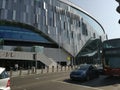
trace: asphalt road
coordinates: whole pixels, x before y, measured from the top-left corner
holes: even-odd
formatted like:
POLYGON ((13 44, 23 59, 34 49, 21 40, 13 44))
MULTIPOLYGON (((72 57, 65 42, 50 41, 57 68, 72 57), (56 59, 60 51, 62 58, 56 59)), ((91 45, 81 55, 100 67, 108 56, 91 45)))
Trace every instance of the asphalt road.
POLYGON ((69 78, 69 72, 61 72, 57 73, 51 73, 47 74, 33 75, 25 76, 15 77, 11 78, 11 86, 12 90, 120 90, 120 77, 111 77, 101 76, 98 78, 88 81, 81 82, 79 81, 71 81, 69 78))

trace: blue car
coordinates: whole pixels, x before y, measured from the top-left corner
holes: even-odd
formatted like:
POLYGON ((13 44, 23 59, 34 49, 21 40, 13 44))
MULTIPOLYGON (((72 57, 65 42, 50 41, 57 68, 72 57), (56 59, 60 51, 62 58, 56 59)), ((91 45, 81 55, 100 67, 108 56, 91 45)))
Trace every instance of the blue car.
POLYGON ((99 73, 96 67, 92 65, 87 64, 83 64, 85 65, 82 65, 78 68, 74 70, 70 73, 70 79, 75 80, 87 80, 87 81, 94 78, 98 78, 99 77, 99 73))

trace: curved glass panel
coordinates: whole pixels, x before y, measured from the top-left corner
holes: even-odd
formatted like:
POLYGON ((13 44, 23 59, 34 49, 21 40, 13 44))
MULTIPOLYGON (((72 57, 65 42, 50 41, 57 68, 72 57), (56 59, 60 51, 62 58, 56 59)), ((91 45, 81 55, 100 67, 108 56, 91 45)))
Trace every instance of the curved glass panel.
POLYGON ((104 33, 104 31, 103 30, 97 22, 88 16, 81 12, 80 12, 84 19, 87 20, 88 23, 101 35, 105 34, 104 33))
POLYGON ((39 33, 32 32, 32 31, 27 29, 14 27, 8 26, 0 26, 0 38, 6 39, 9 40, 18 40, 22 41, 20 40, 25 41, 39 42, 46 43, 51 43, 43 37, 38 34, 39 33))
POLYGON ((104 33, 104 30, 103 29, 100 25, 100 24, 97 23, 96 20, 95 20, 91 17, 83 12, 79 10, 77 10, 74 8, 73 9, 74 12, 76 10, 76 13, 80 15, 83 19, 89 23, 89 25, 90 25, 101 35, 105 34, 104 33))

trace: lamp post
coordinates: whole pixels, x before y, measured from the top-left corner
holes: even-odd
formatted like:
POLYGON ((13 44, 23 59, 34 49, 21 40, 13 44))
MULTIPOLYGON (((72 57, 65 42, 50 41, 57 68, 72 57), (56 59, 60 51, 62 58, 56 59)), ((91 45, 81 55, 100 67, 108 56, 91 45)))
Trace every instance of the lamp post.
POLYGON ((3 37, 2 39, 1 37, 0 40, 1 49, 3 49, 4 41, 3 37))
POLYGON ((59 61, 58 59, 60 65, 61 65, 60 61, 61 63, 61 49, 60 49, 61 37, 59 31, 57 31, 58 36, 57 34, 58 38, 57 36, 58 40, 58 55, 59 59, 58 57, 59 61))
POLYGON ((37 70, 37 54, 36 51, 33 55, 33 58, 35 62, 35 67, 37 70))

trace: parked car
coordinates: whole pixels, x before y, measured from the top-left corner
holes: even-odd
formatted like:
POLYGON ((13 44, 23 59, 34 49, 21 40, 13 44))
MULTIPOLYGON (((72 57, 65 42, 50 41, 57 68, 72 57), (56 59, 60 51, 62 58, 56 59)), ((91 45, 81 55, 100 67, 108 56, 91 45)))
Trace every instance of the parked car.
POLYGON ((0 67, 0 90, 11 90, 10 87, 10 78, 8 74, 5 69, 6 68, 0 67))
POLYGON ((99 73, 97 68, 95 66, 88 64, 84 64, 82 65, 78 68, 74 70, 70 73, 70 78, 73 80, 87 80, 87 81, 94 78, 98 78, 99 77, 99 73))

